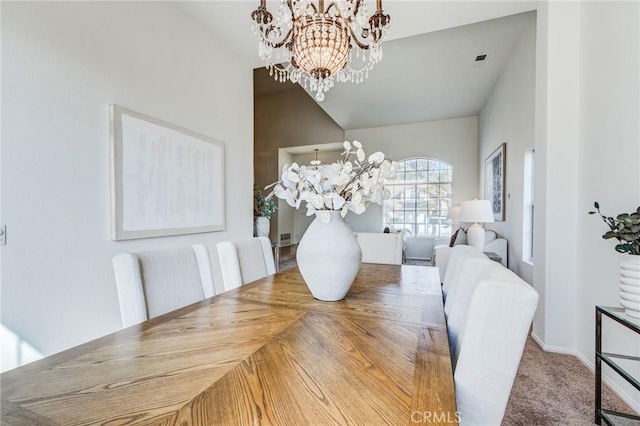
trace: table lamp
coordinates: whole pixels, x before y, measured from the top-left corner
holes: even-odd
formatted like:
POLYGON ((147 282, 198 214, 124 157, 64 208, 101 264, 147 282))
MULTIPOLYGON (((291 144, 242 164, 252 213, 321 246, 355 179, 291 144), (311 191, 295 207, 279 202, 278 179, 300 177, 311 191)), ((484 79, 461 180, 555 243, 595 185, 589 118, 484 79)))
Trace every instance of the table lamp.
POLYGON ((479 224, 486 222, 494 222, 493 212, 489 200, 475 200, 466 201, 461 204, 459 218, 459 222, 473 223, 469 228, 467 232, 467 237, 468 245, 475 247, 482 252, 483 250, 485 238, 485 229, 479 224))
POLYGON ((459 227, 460 222, 459 219, 460 211, 461 207, 459 206, 453 206, 448 209, 446 218, 451 220, 451 225, 452 229, 451 232, 452 234, 456 232, 459 227))

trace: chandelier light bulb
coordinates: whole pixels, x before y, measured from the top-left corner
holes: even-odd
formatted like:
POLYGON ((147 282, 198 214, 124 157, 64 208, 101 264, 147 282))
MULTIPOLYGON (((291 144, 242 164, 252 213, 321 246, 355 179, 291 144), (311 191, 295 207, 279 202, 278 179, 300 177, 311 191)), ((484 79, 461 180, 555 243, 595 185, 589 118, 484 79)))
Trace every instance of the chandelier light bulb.
POLYGON ((253 23, 252 28, 259 38, 258 55, 264 60, 269 71, 276 81, 283 82, 287 80, 298 83, 316 93, 316 99, 320 102, 324 99, 326 91, 333 87, 335 81, 362 83, 368 76, 368 72, 382 57, 382 42, 387 36, 391 17, 382 11, 382 0, 376 0, 376 11, 370 18, 367 11, 366 0, 342 0, 329 2, 325 6, 325 0, 281 0, 280 7, 275 16, 266 9, 266 0, 261 0, 259 6, 251 15, 253 23), (362 58, 360 68, 352 68, 354 51, 356 58, 362 58))
POLYGON ((317 167, 318 166, 322 163, 320 162, 322 161, 318 160, 318 155, 319 149, 314 149, 315 153, 315 159, 310 161, 310 164, 317 167))

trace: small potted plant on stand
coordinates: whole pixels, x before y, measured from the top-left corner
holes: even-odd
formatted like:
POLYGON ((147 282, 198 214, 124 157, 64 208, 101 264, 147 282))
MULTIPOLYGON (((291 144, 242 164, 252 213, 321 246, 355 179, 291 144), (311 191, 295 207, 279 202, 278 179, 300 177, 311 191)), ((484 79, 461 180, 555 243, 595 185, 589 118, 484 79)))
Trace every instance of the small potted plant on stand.
POLYGON ((273 200, 274 199, 264 197, 258 185, 254 185, 254 236, 261 237, 265 237, 269 238, 270 230, 270 222, 271 214, 276 211, 277 207, 273 200))
POLYGON ((620 264, 620 303, 625 309, 625 313, 630 316, 636 318, 640 318, 640 206, 635 212, 619 214, 616 218, 604 216, 600 211, 599 203, 595 201, 594 206, 597 210, 589 212, 589 214, 599 214, 610 229, 603 236, 604 239, 617 239, 619 243, 614 247, 617 252, 631 255, 632 256, 620 264))

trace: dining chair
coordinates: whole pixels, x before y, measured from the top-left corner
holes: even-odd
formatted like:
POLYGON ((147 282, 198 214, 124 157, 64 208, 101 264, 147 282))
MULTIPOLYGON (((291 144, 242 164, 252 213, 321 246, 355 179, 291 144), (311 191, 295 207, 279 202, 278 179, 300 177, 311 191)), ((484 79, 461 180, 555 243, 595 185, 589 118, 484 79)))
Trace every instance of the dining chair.
POLYGON ((226 291, 239 287, 244 284, 248 283, 275 273, 276 271, 272 249, 270 240, 265 237, 255 237, 221 242, 217 244, 218 257, 225 290, 226 291))
POLYGON ((362 252, 362 263, 375 263, 384 264, 401 265, 403 256, 403 235, 400 233, 375 233, 357 232, 356 237, 362 252))
POLYGON ((444 275, 442 291, 445 302, 452 287, 454 287, 458 280, 460 272, 460 263, 465 256, 469 256, 481 258, 487 258, 484 254, 472 246, 464 245, 459 245, 453 247, 448 254, 449 258, 446 264, 446 270, 444 275))
POLYGON ((475 286, 469 305, 464 327, 459 330, 456 344, 452 352, 456 400, 460 412, 460 425, 499 425, 502 420, 520 361, 529 330, 538 302, 538 294, 534 289, 511 271, 496 262, 491 262, 485 274, 475 286))
POLYGON ((132 253, 122 253, 113 257, 112 261, 114 269, 123 326, 127 327, 158 316, 215 295, 209 252, 205 245, 193 245, 195 246, 143 251, 132 253))
POLYGON ((456 280, 452 283, 444 304, 444 309, 447 326, 449 341, 449 345, 453 354, 452 358, 457 358, 457 341, 459 333, 464 327, 468 312, 471 299, 476 286, 491 269, 492 261, 486 257, 482 257, 476 256, 473 252, 459 257, 458 267, 459 272, 456 276, 456 280))

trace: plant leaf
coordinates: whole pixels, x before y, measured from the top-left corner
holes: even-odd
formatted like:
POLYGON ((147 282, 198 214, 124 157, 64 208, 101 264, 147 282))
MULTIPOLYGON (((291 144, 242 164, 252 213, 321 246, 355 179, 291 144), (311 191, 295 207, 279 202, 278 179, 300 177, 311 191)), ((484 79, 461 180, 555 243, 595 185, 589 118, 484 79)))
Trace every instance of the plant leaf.
POLYGON ((615 246, 615 250, 620 253, 627 253, 629 250, 627 246, 627 244, 619 244, 615 246))

